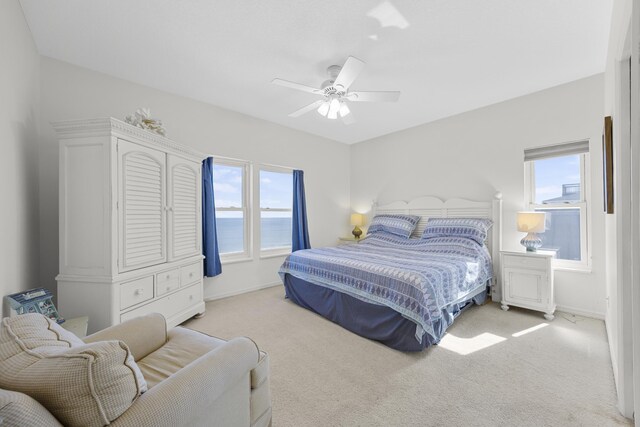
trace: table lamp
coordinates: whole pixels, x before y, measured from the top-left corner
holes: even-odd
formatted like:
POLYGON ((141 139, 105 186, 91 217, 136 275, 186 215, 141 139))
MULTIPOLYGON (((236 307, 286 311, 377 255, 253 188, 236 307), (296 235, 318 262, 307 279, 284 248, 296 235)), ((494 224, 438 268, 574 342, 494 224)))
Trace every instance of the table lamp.
POLYGON ((536 252, 537 249, 542 246, 542 240, 538 237, 536 233, 545 232, 545 212, 517 212, 517 221, 518 231, 529 233, 520 242, 526 249, 529 252, 536 252))
POLYGON ((354 235, 355 239, 359 239, 362 234, 362 230, 359 227, 364 225, 364 215, 359 213, 352 213, 351 216, 350 221, 354 228, 352 231, 353 236, 354 235))

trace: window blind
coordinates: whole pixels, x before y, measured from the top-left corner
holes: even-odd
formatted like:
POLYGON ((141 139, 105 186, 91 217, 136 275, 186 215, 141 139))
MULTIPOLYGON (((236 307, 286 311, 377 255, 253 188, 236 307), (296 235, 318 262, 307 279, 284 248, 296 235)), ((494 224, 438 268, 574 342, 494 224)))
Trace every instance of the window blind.
POLYGON ((524 161, 530 161, 544 159, 554 157, 573 155, 588 153, 589 151, 589 141, 579 141, 549 146, 539 147, 524 150, 524 161))

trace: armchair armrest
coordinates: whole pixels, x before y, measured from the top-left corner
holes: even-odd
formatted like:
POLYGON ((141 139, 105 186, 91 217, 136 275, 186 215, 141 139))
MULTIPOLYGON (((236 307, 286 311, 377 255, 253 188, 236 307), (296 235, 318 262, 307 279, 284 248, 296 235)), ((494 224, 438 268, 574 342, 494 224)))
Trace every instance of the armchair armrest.
POLYGON ((207 409, 228 390, 239 382, 245 375, 247 379, 247 395, 250 389, 249 372, 258 364, 259 352, 254 342, 247 338, 233 338, 227 343, 205 354, 140 396, 131 407, 112 423, 112 427, 145 425, 166 426, 191 425, 190 420, 201 418, 203 410, 207 409))
POLYGON ((167 340, 167 334, 166 321, 163 316, 157 313, 153 313, 147 315, 135 318, 117 325, 115 325, 95 333, 84 338, 84 343, 90 343, 99 341, 118 340, 125 342, 130 349, 136 362, 164 345, 167 340))

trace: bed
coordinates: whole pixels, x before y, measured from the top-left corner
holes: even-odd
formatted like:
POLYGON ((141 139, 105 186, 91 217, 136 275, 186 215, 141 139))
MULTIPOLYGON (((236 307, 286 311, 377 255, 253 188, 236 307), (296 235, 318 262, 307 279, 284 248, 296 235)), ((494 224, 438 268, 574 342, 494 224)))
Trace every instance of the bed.
POLYGON ((339 246, 298 251, 288 256, 279 271, 288 298, 296 304, 315 312, 357 334, 402 351, 420 351, 429 346, 438 343, 456 317, 472 304, 482 304, 496 281, 495 271, 499 271, 495 263, 499 259, 501 206, 500 196, 486 203, 452 198, 445 202, 433 197, 423 197, 409 202, 398 202, 381 206, 374 205, 372 215, 390 216, 409 215, 416 217, 417 224, 410 238, 383 231, 370 234, 359 243, 339 246), (445 234, 426 239, 420 239, 430 218, 467 218, 490 219, 494 224, 478 243, 466 237, 445 234))

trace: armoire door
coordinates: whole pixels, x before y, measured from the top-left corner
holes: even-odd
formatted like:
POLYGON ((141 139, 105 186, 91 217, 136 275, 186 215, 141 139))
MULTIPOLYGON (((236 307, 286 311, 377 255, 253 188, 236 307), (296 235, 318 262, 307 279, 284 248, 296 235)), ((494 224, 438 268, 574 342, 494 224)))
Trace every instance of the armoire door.
POLYGON ((151 149, 123 140, 118 140, 118 169, 119 191, 118 197, 119 241, 119 268, 121 272, 162 263, 167 261, 166 234, 166 154, 162 152, 151 149))
POLYGON ((174 260, 201 254, 201 164, 173 155, 168 155, 169 187, 168 196, 169 200, 168 231, 169 260, 174 260))

